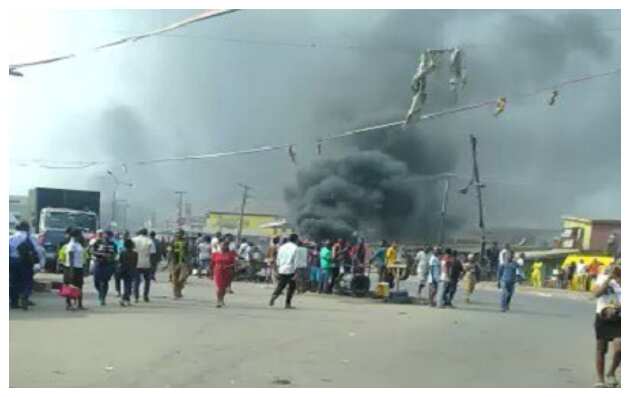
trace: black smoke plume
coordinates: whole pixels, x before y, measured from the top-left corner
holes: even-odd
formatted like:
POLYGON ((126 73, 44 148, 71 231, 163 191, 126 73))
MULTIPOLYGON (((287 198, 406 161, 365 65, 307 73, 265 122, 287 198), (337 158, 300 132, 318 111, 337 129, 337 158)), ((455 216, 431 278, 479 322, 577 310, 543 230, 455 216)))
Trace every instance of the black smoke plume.
POLYGON ((316 239, 339 237, 348 238, 356 231, 381 224, 387 226, 389 219, 399 220, 413 210, 413 190, 409 188, 409 173, 406 165, 381 152, 373 151, 366 151, 353 154, 342 159, 319 161, 307 170, 302 170, 298 172, 296 189, 287 192, 287 199, 294 206, 296 222, 300 232, 316 239))

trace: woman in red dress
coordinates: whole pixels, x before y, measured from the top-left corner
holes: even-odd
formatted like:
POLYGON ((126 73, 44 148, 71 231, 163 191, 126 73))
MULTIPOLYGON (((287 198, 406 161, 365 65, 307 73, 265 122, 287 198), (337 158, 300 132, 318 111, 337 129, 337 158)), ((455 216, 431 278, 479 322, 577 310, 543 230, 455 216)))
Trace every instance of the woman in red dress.
POLYGON ((214 279, 217 291, 217 308, 223 307, 225 305, 224 300, 226 290, 230 283, 235 262, 235 253, 229 249, 229 242, 226 240, 221 243, 221 250, 212 254, 212 260, 214 269, 214 279))

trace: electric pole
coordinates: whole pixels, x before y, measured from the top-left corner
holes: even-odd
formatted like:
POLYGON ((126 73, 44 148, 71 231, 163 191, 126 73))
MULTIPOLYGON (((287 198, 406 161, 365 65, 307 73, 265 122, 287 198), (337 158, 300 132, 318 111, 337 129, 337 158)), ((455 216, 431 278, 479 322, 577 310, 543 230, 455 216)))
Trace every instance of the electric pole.
POLYGON ((447 211, 448 197, 450 183, 449 185, 449 179, 448 175, 445 179, 445 183, 442 202, 441 211, 440 231, 439 242, 440 247, 444 244, 445 236, 445 223, 447 211))
POLYGON ((107 174, 111 176, 114 182, 114 185, 112 197, 112 206, 111 223, 117 222, 117 191, 120 185, 132 188, 134 187, 133 183, 128 182, 120 181, 116 176, 111 170, 107 170, 107 174))
POLYGON ((248 193, 251 188, 250 186, 243 184, 238 184, 243 190, 242 201, 240 211, 239 225, 237 235, 237 247, 240 246, 242 234, 243 225, 245 209, 247 199, 251 197, 248 193))
POLYGON ((482 195, 482 188, 486 186, 480 182, 479 172, 477 160, 477 140, 475 136, 471 134, 470 139, 472 149, 473 171, 473 175, 471 180, 467 186, 460 190, 461 194, 466 194, 469 187, 475 185, 478 204, 479 222, 479 226, 481 233, 480 262, 485 266, 485 252, 486 242, 482 195))
POLYGON ((184 191, 175 191, 175 194, 178 195, 178 205, 177 203, 178 209, 178 216, 176 224, 177 224, 178 229, 181 229, 183 226, 183 196, 188 192, 184 191))

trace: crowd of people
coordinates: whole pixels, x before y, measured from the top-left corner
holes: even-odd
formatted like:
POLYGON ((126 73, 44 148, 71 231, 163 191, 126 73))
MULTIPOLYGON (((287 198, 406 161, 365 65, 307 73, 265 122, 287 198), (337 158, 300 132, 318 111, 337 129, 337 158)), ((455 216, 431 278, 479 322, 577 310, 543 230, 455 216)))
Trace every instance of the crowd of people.
MULTIPOLYGON (((451 308, 461 280, 466 303, 470 303, 477 283, 483 276, 478 253, 460 253, 455 250, 438 246, 416 248, 411 255, 395 242, 383 241, 371 251, 363 239, 329 239, 319 242, 302 239, 296 234, 272 239, 264 256, 256 245, 243 238, 238 246, 235 237, 229 234, 187 236, 183 230, 178 230, 173 239, 157 238, 155 233, 142 228, 132 237, 129 232, 115 234, 111 231, 98 231, 88 242, 79 229, 68 229, 58 252, 58 260, 63 270, 63 286, 60 291, 68 311, 84 310, 83 291, 85 277, 91 273, 100 305, 106 305, 111 278, 120 304, 124 308, 140 301, 150 302, 151 283, 156 281, 156 272, 160 264, 166 260, 174 299, 181 299, 189 275, 206 276, 214 281, 217 308, 224 308, 226 294, 233 293, 231 283, 240 271, 251 279, 275 284, 269 303, 273 307, 277 299, 284 294, 284 308, 293 309, 293 294, 309 291, 328 295, 341 286, 341 278, 369 278, 372 265, 376 271, 378 282, 392 289, 401 275, 395 271, 410 263, 418 281, 417 299, 433 307, 451 308)), ((595 322, 597 387, 617 386, 616 371, 620 365, 621 347, 620 339, 621 317, 621 272, 619 258, 612 266, 586 265, 583 260, 567 265, 562 288, 571 283, 580 284, 591 290, 597 300, 595 322), (604 361, 611 343, 614 349, 612 364, 606 373, 604 361)), ((29 223, 21 222, 9 240, 10 286, 10 308, 27 310, 34 304, 31 300, 34 272, 44 267, 44 251, 30 231, 29 223)), ((500 307, 503 312, 509 311, 516 285, 524 279, 524 255, 515 255, 508 243, 499 251, 495 245, 488 251, 487 259, 500 291, 500 307)), ((532 284, 539 285, 542 278, 542 262, 534 262, 531 272, 532 284)))

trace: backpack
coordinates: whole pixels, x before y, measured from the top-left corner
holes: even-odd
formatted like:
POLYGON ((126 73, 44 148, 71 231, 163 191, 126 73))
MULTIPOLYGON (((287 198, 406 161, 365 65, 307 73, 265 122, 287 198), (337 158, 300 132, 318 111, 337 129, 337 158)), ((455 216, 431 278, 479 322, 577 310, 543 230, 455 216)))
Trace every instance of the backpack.
POLYGON ((31 266, 31 267, 35 264, 39 263, 40 259, 37 251, 31 240, 31 236, 27 235, 26 239, 18 245, 17 250, 22 263, 26 266, 31 266))

